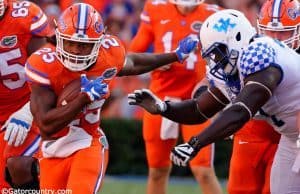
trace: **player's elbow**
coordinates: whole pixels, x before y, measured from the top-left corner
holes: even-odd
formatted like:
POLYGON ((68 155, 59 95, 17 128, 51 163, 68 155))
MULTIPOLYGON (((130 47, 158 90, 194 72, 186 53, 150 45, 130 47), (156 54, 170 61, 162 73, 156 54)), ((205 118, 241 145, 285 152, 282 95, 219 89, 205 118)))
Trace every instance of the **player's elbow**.
POLYGON ((45 124, 41 122, 37 122, 37 125, 43 137, 44 136, 49 136, 53 133, 51 133, 52 131, 52 127, 49 125, 45 124))
POLYGON ((40 119, 36 119, 35 122, 39 129, 41 133, 42 137, 47 138, 54 134, 57 130, 57 127, 52 124, 52 123, 47 120, 43 118, 38 118, 40 119))

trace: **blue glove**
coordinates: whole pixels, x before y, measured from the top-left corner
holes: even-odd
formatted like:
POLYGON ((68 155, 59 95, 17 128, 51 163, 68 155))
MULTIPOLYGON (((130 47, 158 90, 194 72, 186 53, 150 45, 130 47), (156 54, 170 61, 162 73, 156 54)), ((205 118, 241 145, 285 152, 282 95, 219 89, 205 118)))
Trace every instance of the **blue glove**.
POLYGON ((103 82, 104 78, 105 77, 101 76, 94 80, 89 80, 86 76, 86 74, 82 74, 81 77, 81 92, 87 94, 91 102, 101 99, 104 95, 108 93, 108 86, 107 84, 103 82))
POLYGON ((178 59, 180 62, 181 63, 188 57, 190 53, 194 51, 197 47, 199 40, 193 38, 189 36, 179 42, 179 45, 175 51, 178 59))

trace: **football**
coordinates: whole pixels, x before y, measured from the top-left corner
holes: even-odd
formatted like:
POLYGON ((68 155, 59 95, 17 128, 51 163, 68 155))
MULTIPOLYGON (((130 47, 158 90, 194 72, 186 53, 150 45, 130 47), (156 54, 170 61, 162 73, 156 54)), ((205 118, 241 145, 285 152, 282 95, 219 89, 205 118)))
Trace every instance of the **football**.
MULTIPOLYGON (((65 86, 59 95, 57 99, 57 106, 62 106, 66 105, 66 104, 74 99, 80 92, 81 84, 81 80, 82 79, 78 78, 74 80, 73 80, 67 84, 65 86)), ((96 76, 88 76, 88 79, 96 79, 96 76)))

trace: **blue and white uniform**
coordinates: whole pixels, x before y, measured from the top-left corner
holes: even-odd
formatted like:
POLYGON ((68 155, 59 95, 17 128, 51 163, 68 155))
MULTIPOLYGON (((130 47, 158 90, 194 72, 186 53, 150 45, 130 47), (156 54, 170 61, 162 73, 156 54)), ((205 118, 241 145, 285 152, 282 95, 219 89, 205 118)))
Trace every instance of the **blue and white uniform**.
MULTIPOLYGON (((282 136, 274 160, 271 173, 271 194, 300 193, 300 174, 298 166, 300 166, 300 152, 299 155, 299 160, 296 158, 300 149, 296 147, 296 143, 299 133, 297 125, 297 115, 300 110, 300 56, 286 45, 274 39, 267 37, 258 37, 246 47, 244 47, 237 62, 237 66, 241 83, 240 81, 240 88, 243 88, 243 80, 248 76, 252 74, 263 70, 271 66, 274 66, 281 70, 282 76, 277 88, 273 92, 272 96, 262 108, 259 112, 262 117, 269 121, 282 136)), ((216 78, 207 71, 207 76, 211 83, 212 83, 221 90, 226 97, 232 101, 238 92, 235 91, 239 87, 238 85, 233 88, 231 88, 223 81, 216 78)))

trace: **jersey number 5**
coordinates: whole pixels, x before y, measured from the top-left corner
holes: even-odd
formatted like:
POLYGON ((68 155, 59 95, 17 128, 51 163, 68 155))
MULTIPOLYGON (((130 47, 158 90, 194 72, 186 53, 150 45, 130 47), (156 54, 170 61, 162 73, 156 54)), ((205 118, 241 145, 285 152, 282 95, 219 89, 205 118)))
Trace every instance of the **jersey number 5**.
POLYGON ((12 89, 16 89, 24 86, 25 81, 25 75, 24 66, 18 63, 8 63, 11 61, 15 59, 17 59, 21 57, 21 52, 19 48, 5 52, 1 53, 0 54, 0 69, 1 75, 0 79, 7 88, 12 89))

